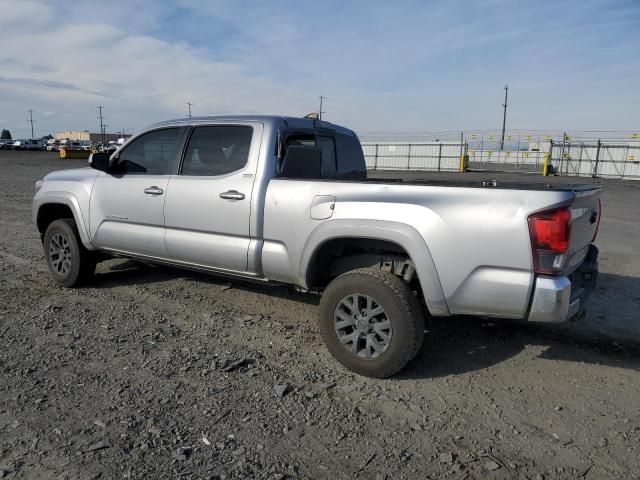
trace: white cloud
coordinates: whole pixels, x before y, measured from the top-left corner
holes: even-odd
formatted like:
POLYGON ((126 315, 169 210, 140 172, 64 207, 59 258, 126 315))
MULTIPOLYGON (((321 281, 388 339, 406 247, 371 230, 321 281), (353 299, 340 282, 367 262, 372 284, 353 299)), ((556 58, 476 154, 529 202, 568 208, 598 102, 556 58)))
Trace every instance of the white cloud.
POLYGON ((139 128, 150 122, 185 115, 187 101, 193 102, 195 115, 238 113, 269 113, 302 115, 316 108, 318 94, 327 96, 327 118, 361 130, 440 130, 496 127, 500 122, 503 84, 510 83, 512 98, 508 121, 518 128, 634 128, 640 119, 633 91, 640 68, 629 56, 640 44, 630 21, 639 9, 605 9, 606 3, 586 0, 574 9, 569 1, 546 7, 542 2, 525 2, 517 9, 508 1, 449 2, 443 1, 397 3, 380 1, 307 3, 287 2, 177 0, 171 4, 157 0, 49 0, 0 0, 0 102, 12 128, 27 131, 25 111, 35 109, 38 131, 97 128, 96 105, 103 105, 110 130, 139 128))
POLYGON ((37 12, 47 11, 47 6, 36 2, 26 2, 0 20, 0 43, 12 46, 0 55, 0 82, 3 97, 28 99, 22 110, 38 104, 57 105, 56 110, 74 112, 77 119, 74 125, 60 125, 81 129, 86 123, 95 124, 95 105, 104 104, 108 124, 113 120, 112 128, 140 127, 147 123, 169 117, 184 116, 188 99, 195 103, 194 112, 201 114, 250 113, 267 111, 278 105, 281 112, 295 113, 295 99, 267 78, 250 74, 242 64, 212 61, 206 51, 183 43, 172 43, 148 36, 131 34, 116 26, 103 23, 82 23, 50 21, 39 23, 41 28, 36 31, 4 27, 13 25, 17 18, 29 18, 37 12))

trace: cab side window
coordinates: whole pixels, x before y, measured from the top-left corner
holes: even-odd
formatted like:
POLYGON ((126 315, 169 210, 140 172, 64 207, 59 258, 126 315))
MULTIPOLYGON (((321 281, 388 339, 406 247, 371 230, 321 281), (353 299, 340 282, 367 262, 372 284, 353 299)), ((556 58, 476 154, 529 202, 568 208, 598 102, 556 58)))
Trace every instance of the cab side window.
POLYGON ((253 128, 249 126, 230 126, 210 126, 196 127, 191 135, 185 155, 181 172, 182 175, 197 176, 215 176, 227 174, 241 169, 247 165, 253 132, 253 128))
POLYGON ((317 136, 317 145, 321 148, 322 154, 322 174, 323 178, 330 178, 335 176, 337 168, 336 163, 336 154, 335 141, 333 137, 323 136, 317 136))
POLYGON ((154 175, 167 175, 172 172, 180 144, 180 128, 176 127, 157 130, 146 133, 134 140, 121 151, 114 169, 114 173, 124 174, 131 173, 154 175))
POLYGON ((366 166, 363 152, 361 144, 358 138, 354 135, 349 135, 338 133, 335 139, 337 145, 338 157, 338 169, 337 174, 338 178, 366 178, 366 166))
POLYGON ((331 178, 335 176, 337 170, 336 159, 336 148, 334 138, 329 136, 308 134, 294 134, 287 137, 286 145, 315 146, 320 147, 322 157, 321 172, 322 178, 331 178))

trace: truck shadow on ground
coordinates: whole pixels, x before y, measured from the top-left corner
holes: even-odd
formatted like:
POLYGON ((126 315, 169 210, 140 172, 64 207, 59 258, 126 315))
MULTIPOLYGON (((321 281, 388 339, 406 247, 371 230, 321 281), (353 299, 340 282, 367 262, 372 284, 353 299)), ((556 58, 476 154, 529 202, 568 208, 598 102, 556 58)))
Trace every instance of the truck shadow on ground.
POLYGON ((109 260, 110 264, 97 273, 88 286, 99 289, 160 283, 178 279, 186 279, 210 285, 215 288, 230 287, 235 290, 240 290, 257 294, 262 294, 295 301, 312 305, 317 305, 320 299, 319 295, 315 294, 298 292, 292 287, 251 281, 242 279, 232 279, 227 277, 176 268, 170 266, 147 264, 132 260, 109 260))
MULTIPOLYGON (((487 319, 471 317, 432 318, 427 321, 427 331, 422 349, 414 360, 398 375, 397 379, 424 379, 477 371, 496 365, 518 355, 528 346, 536 345, 546 348, 537 358, 596 364, 636 370, 640 370, 640 278, 609 274, 600 274, 599 284, 587 308, 587 319, 576 323, 552 324, 532 324, 516 321, 487 319)), ((119 261, 97 275, 90 287, 97 288, 108 288, 164 282, 180 278, 206 283, 217 288, 229 286, 234 289, 314 305, 319 303, 319 295, 299 293, 288 287, 275 287, 167 267, 149 266, 133 261, 119 261)))
POLYGON ((485 319, 469 317, 430 319, 422 349, 417 356, 397 378, 403 379, 433 378, 476 371, 498 364, 521 353, 527 346, 540 346, 546 348, 537 358, 549 360, 580 362, 636 370, 640 370, 640 278, 601 273, 598 286, 587 308, 587 319, 575 323, 571 322, 560 324, 532 324, 515 321, 485 319))

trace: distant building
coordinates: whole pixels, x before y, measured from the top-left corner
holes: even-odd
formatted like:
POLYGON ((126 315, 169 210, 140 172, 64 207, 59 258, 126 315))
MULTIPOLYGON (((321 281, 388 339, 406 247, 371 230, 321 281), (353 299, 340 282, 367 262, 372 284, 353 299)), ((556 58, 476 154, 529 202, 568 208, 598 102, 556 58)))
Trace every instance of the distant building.
POLYGON ((105 133, 103 138, 103 134, 86 131, 62 131, 54 134, 54 138, 58 140, 62 140, 66 139, 79 141, 98 142, 102 142, 116 141, 120 138, 128 138, 132 135, 125 135, 110 133, 105 133))

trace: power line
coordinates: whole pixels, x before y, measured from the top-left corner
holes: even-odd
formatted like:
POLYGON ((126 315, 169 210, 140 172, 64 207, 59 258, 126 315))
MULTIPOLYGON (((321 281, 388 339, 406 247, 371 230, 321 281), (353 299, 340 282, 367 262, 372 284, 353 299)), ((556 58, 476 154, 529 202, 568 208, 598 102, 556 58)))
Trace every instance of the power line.
POLYGON ((191 118, 192 116, 191 107, 195 105, 189 101, 185 103, 188 105, 188 117, 191 118))
POLYGON ((319 103, 318 119, 321 120, 322 120, 322 114, 327 112, 324 112, 323 109, 323 100, 327 98, 325 97, 321 95, 320 97, 319 95, 320 105, 319 103))
POLYGON ((103 106, 98 106, 99 114, 98 118, 100 122, 100 124, 101 142, 104 143, 105 139, 105 129, 106 127, 103 122, 104 118, 102 114, 102 112, 103 106))
POLYGON ((29 121, 31 125, 31 139, 34 139, 34 131, 33 122, 34 124, 33 115, 33 110, 29 109, 28 111, 30 115, 30 117, 29 121))
POLYGON ((504 108, 503 116, 502 131, 501 137, 500 150, 504 150, 504 140, 505 136, 506 118, 507 106, 508 90, 508 85, 505 85, 504 89, 505 91, 505 95, 504 104, 502 105, 504 108))

